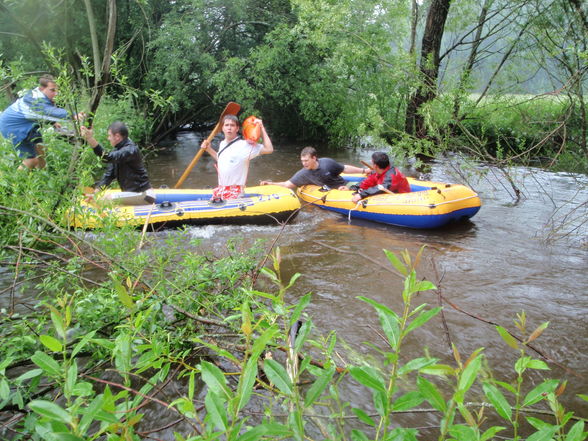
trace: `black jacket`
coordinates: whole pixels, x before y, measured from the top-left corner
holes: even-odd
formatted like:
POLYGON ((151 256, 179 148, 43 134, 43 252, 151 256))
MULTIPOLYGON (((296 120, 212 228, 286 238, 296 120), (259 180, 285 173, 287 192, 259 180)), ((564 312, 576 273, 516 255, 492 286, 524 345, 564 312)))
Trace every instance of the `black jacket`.
POLYGON ((122 191, 141 192, 151 188, 147 173, 143 163, 142 155, 134 142, 128 138, 126 138, 116 145, 112 151, 108 153, 104 151, 103 147, 99 144, 93 149, 96 155, 100 157, 102 161, 108 163, 108 167, 102 178, 94 184, 95 188, 107 186, 114 180, 117 180, 122 191))

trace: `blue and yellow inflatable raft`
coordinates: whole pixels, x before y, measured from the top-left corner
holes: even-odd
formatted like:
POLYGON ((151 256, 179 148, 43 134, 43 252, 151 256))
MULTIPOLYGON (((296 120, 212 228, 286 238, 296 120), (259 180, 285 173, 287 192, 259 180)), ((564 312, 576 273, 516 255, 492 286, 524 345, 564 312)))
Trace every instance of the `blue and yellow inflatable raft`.
MULTIPOLYGON (((184 189, 155 189, 156 199, 155 204, 136 206, 114 205, 110 202, 91 202, 83 201, 67 215, 67 223, 73 228, 93 229, 112 222, 119 226, 130 225, 140 227, 146 224, 156 227, 175 227, 186 224, 194 225, 211 224, 270 224, 280 223, 293 218, 300 207, 300 202, 292 190, 272 185, 246 188, 245 194, 239 198, 215 203, 211 202, 212 190, 184 189)), ((107 190, 106 193, 113 193, 120 190, 107 190)))
MULTIPOLYGON (((369 197, 357 203, 351 201, 352 191, 329 190, 313 185, 301 186, 297 191, 298 195, 302 200, 324 209, 337 212, 353 218, 366 220, 404 227, 419 229, 429 229, 438 228, 453 222, 471 218, 479 211, 481 204, 479 196, 472 190, 464 185, 424 181, 408 178, 411 188, 411 193, 393 194, 384 193, 369 197)), ((349 181, 359 180, 357 176, 348 175, 344 178, 349 181)))

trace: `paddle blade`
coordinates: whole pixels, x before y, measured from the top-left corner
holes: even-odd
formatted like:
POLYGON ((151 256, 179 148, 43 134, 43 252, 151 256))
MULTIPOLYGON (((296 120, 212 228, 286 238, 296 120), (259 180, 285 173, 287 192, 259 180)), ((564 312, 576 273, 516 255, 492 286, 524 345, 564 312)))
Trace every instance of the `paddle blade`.
POLYGON ((237 103, 235 102, 229 102, 226 106, 221 116, 221 118, 226 115, 230 114, 231 115, 237 115, 242 107, 237 103))

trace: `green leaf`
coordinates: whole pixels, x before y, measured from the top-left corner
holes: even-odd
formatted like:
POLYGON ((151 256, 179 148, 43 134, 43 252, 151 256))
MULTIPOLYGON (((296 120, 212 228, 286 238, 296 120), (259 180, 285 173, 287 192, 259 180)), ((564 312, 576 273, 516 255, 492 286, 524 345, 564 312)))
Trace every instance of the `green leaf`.
POLYGON ((458 386, 458 390, 464 393, 471 387, 477 377, 479 371, 481 367, 482 357, 480 354, 471 360, 460 376, 458 386))
POLYGON ((76 383, 78 374, 77 363, 74 358, 71 365, 67 371, 66 376, 66 380, 64 386, 64 394, 67 398, 71 398, 76 383))
POLYGON ((268 343, 273 337, 276 334, 277 330, 276 328, 272 326, 262 333, 255 341, 251 350, 251 357, 259 357, 260 355, 265 349, 268 343))
POLYGON ((6 379, 2 378, 0 381, 0 400, 3 401, 8 399, 10 395, 10 387, 6 379))
POLYGON ((86 441, 82 438, 70 433, 57 432, 52 434, 52 438, 51 436, 52 441, 86 441))
POLYGON ((373 367, 369 366, 364 366, 360 367, 354 367, 350 368, 350 373, 354 379, 363 385, 369 388, 374 390, 379 391, 385 394, 386 392, 386 387, 384 381, 379 374, 373 367))
POLYGON ((290 328, 300 317, 304 309, 309 303, 311 298, 311 294, 309 293, 300 298, 290 318, 289 323, 290 328))
POLYGON ((42 416, 48 419, 61 422, 67 424, 71 424, 72 418, 70 414, 65 410, 58 405, 52 402, 41 400, 33 400, 28 405, 33 411, 42 416))
POLYGON ((281 364, 274 360, 270 359, 266 359, 264 362, 264 371, 269 380, 276 386, 279 390, 288 395, 292 395, 292 384, 290 379, 285 369, 281 364))
POLYGON ((244 335, 248 336, 248 337, 252 334, 253 330, 251 325, 252 315, 250 307, 248 301, 244 301, 241 307, 242 317, 242 322, 241 329, 244 335))
POLYGON ((503 394, 500 391, 500 390, 491 384, 487 383, 483 383, 483 389, 486 396, 494 407, 499 415, 510 422, 512 422, 512 410, 510 405, 503 394))
POLYGON ((384 305, 383 305, 372 299, 364 297, 365 296, 358 296, 357 298, 371 305, 378 311, 380 311, 387 315, 390 315, 395 318, 395 321, 399 323, 401 321, 400 320, 397 314, 392 310, 384 305))
POLYGON ((87 382, 79 382, 75 384, 75 385, 72 392, 74 396, 83 397, 89 396, 93 394, 93 386, 91 383, 87 382))
POLYGON ((410 361, 404 365, 399 369, 399 375, 404 375, 415 370, 419 370, 428 366, 435 364, 439 359, 420 357, 422 358, 417 358, 410 361))
POLYGON ((123 373, 127 373, 130 372, 131 368, 132 348, 130 336, 127 334, 121 333, 116 337, 115 342, 115 346, 113 350, 113 353, 115 357, 115 365, 118 370, 123 373))
POLYGON ((534 359, 533 359, 528 362, 527 367, 527 368, 539 370, 550 370, 549 366, 544 362, 540 360, 534 359))
POLYGON ((53 352, 61 352, 63 348, 63 346, 60 341, 53 337, 48 335, 41 335, 39 338, 40 342, 46 347, 53 352))
POLYGON ((351 432, 351 440, 354 441, 369 441, 369 439, 366 434, 362 431, 355 429, 354 428, 351 432))
POLYGON ((500 381, 495 381, 495 383, 511 393, 515 395, 517 394, 515 387, 508 383, 500 381))
POLYGON ((496 326, 496 328, 499 334, 502 338, 508 345, 514 349, 519 349, 519 344, 517 340, 504 328, 500 326, 496 326))
POLYGON ((237 413, 248 403, 253 391, 253 387, 254 387, 257 376, 257 365, 258 357, 250 357, 247 361, 243 373, 239 379, 238 389, 237 413))
MULTIPOLYGON (((274 302, 278 301, 278 297, 275 296, 268 293, 263 292, 255 290, 247 290, 247 292, 263 298, 266 298, 271 300, 274 302)), ((263 273, 265 268, 264 268, 260 271, 263 273)))
POLYGON ((360 296, 358 298, 373 306, 378 314, 381 327, 386 335, 389 343, 392 348, 395 348, 399 340, 400 331, 399 326, 399 317, 395 312, 383 305, 371 299, 360 296))
POLYGON ((477 430, 471 427, 465 425, 457 424, 459 425, 454 425, 449 428, 449 432, 453 437, 457 441, 470 441, 478 439, 478 435, 477 430))
POLYGON ((377 390, 374 390, 372 395, 374 406, 377 412, 381 417, 385 417, 390 411, 390 405, 387 394, 388 393, 377 390))
POLYGON ((357 416, 359 420, 375 428, 376 424, 374 421, 366 412, 361 409, 357 408, 352 408, 352 412, 357 416))
POLYGON ((422 311, 417 318, 410 323, 406 329, 405 333, 411 332, 413 330, 423 325, 440 312, 442 308, 441 307, 437 307, 430 310, 422 311))
POLYGON ((113 281, 114 287, 119 299, 123 305, 129 309, 131 309, 134 307, 134 303, 132 299, 129 295, 127 290, 121 283, 117 278, 113 277, 113 281))
POLYGON ((318 377, 313 384, 308 390, 305 397, 304 406, 307 407, 311 406, 321 395, 326 388, 329 384, 335 372, 335 368, 333 367, 329 369, 324 371, 321 376, 318 377))
POLYGON ((424 401, 424 397, 417 391, 411 391, 395 400, 393 404, 393 411, 403 411, 411 409, 419 405, 424 401))
POLYGON ((480 438, 480 441, 485 441, 489 440, 494 439, 495 435, 499 432, 506 429, 506 427, 500 426, 492 426, 483 433, 480 438))
POLYGON ((385 441, 417 441, 416 437, 418 433, 416 429, 410 428, 393 428, 388 434, 385 439, 385 441))
POLYGON ((429 366, 420 369, 419 372, 423 374, 439 376, 450 376, 454 374, 455 370, 454 368, 448 365, 440 364, 437 364, 429 366))
POLYGON ((222 397, 225 399, 229 399, 231 395, 231 391, 226 384, 226 379, 222 371, 218 367, 207 361, 202 361, 200 365, 202 378, 208 387, 220 397, 222 397))
POLYGON ((226 410, 224 406, 224 400, 219 397, 213 390, 209 390, 205 398, 205 407, 207 411, 207 415, 215 426, 220 430, 226 431, 228 422, 226 410))
POLYGON ((95 331, 91 331, 85 335, 84 336, 74 347, 72 351, 71 356, 72 358, 76 356, 85 346, 93 337, 97 331, 93 330, 95 331))
POLYGON ((295 273, 290 279, 289 283, 285 286, 285 288, 286 290, 290 288, 295 284, 299 277, 301 277, 301 273, 295 273))
POLYGON ((428 281, 424 280, 426 281, 421 281, 416 283, 414 286, 413 291, 416 292, 420 292, 428 290, 432 290, 436 289, 436 287, 432 282, 428 281))
POLYGON ((388 250, 384 249, 383 251, 390 262, 396 269, 399 273, 405 276, 408 274, 408 270, 406 267, 394 253, 388 250))
POLYGON ((417 385, 421 394, 429 403, 432 406, 437 410, 444 413, 446 411, 447 407, 446 403, 440 392, 436 386, 425 378, 418 376, 417 379, 417 385))
POLYGON ((54 307, 50 305, 49 306, 51 319, 55 329, 58 335, 59 336, 63 339, 65 339, 65 329, 62 317, 58 310, 54 307))
POLYGON ((551 427, 546 427, 536 432, 527 438, 526 441, 552 441, 553 437, 560 427, 556 425, 551 427))
POLYGON ((264 422, 252 428, 238 438, 238 441, 255 441, 259 440, 263 436, 286 437, 292 436, 292 431, 286 426, 278 423, 268 422, 264 422))
POLYGON ((19 384, 24 381, 31 378, 35 378, 43 374, 44 370, 42 369, 33 369, 31 370, 26 372, 21 375, 14 380, 15 384, 19 384))
POLYGON ((191 340, 193 341, 207 347, 212 350, 218 355, 222 357, 224 357, 236 363, 240 362, 239 361, 233 354, 228 351, 208 342, 205 341, 197 337, 196 337, 191 340))
POLYGON ((61 368, 58 362, 48 355, 42 352, 38 351, 31 357, 31 361, 46 372, 49 375, 53 377, 61 377, 61 368))
POLYGON ((103 395, 97 395, 83 411, 83 416, 80 422, 79 430, 82 435, 85 435, 87 430, 93 422, 98 412, 100 412, 102 408, 103 400, 103 395))
POLYGON ((584 421, 577 421, 568 432, 565 438, 565 441, 582 441, 585 439, 584 436, 584 421))
POLYGON ((312 329, 313 325, 311 320, 306 320, 302 325, 296 338, 294 348, 295 352, 299 352, 302 347, 307 339, 312 329))
POLYGON ((550 380, 546 380, 533 389, 528 393, 523 401, 523 407, 530 406, 546 398, 548 394, 554 392, 557 387, 560 381, 556 379, 552 379, 550 380))

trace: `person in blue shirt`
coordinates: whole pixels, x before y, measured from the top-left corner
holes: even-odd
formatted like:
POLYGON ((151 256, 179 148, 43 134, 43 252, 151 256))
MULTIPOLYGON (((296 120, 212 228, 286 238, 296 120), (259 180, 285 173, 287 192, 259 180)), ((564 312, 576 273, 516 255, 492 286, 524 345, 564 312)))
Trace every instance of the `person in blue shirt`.
MULTIPOLYGON (((45 167, 45 161, 40 130, 40 122, 47 121, 53 123, 57 128, 62 127, 60 123, 69 118, 70 114, 64 109, 57 107, 53 101, 58 93, 58 89, 55 79, 50 75, 42 75, 39 80, 39 87, 28 92, 11 105, 0 114, 0 132, 2 136, 12 142, 19 156, 23 161, 23 165, 29 169, 45 167)), ((81 112, 72 118, 82 120, 86 115, 81 112)))

